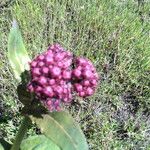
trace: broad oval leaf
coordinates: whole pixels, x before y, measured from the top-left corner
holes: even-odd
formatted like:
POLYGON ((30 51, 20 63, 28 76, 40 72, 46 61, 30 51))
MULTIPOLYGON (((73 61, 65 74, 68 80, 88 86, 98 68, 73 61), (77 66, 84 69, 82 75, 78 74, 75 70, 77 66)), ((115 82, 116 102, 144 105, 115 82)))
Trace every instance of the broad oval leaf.
POLYGON ((47 142, 44 142, 34 147, 33 150, 60 150, 60 148, 57 146, 53 142, 51 143, 47 141, 47 142), (52 144, 53 143, 53 144, 52 144), (54 144, 54 145, 53 145, 54 144))
POLYGON ((35 135, 37 136, 32 136, 22 141, 20 148, 20 150, 60 150, 60 148, 54 143, 49 139, 43 135, 35 135))
POLYGON ((48 114, 43 114, 41 117, 37 118, 39 117, 30 116, 31 120, 37 124, 37 125, 46 136, 47 137, 53 141, 63 150, 88 150, 88 146, 85 137, 80 128, 74 121, 73 119, 68 113, 64 112, 55 112, 48 114))
POLYGON ((28 64, 30 60, 30 59, 25 48, 21 34, 21 33, 18 26, 17 22, 14 19, 12 26, 12 27, 9 34, 8 43, 8 58, 11 66, 14 72, 16 79, 20 80, 21 79, 20 76, 23 71, 24 73, 24 71, 29 69, 29 64, 28 64))

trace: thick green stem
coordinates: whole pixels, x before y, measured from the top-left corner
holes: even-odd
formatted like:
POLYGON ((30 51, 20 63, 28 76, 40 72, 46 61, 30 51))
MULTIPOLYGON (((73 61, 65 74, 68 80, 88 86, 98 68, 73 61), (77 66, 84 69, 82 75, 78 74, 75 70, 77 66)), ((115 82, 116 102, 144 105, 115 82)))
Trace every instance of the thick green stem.
POLYGON ((28 117, 24 117, 24 118, 18 132, 12 147, 11 150, 19 150, 20 146, 21 143, 23 139, 25 134, 26 134, 28 128, 31 124, 31 122, 29 118, 28 117))

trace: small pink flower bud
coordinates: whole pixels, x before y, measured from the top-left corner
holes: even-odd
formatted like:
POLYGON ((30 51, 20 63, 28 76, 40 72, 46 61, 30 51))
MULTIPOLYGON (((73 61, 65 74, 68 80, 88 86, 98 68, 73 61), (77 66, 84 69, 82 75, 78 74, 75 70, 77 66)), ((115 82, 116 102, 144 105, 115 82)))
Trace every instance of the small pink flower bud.
POLYGON ((38 60, 42 60, 40 61, 44 60, 44 55, 39 55, 38 60))
POLYGON ((61 44, 55 43, 54 46, 55 49, 60 49, 63 48, 59 45, 61 44))
POLYGON ((96 72, 96 68, 92 67, 91 70, 92 72, 96 72))
POLYGON ((49 65, 48 68, 51 69, 53 68, 53 65, 49 65))
POLYGON ((81 84, 76 83, 75 85, 74 85, 76 90, 78 91, 76 92, 81 92, 83 88, 81 84))
POLYGON ((45 59, 45 60, 48 65, 53 64, 54 61, 52 57, 48 55, 45 59))
POLYGON ((53 104, 51 99, 49 97, 46 103, 47 107, 49 111, 53 111, 53 104))
POLYGON ((54 79, 50 79, 49 82, 50 85, 54 85, 55 84, 55 80, 54 79))
POLYGON ((88 85, 89 87, 90 83, 88 80, 84 80, 83 83, 83 85, 87 87, 88 85))
POLYGON ((68 51, 67 50, 67 54, 66 54, 68 58, 74 57, 73 56, 72 52, 68 51))
POLYGON ((36 81, 36 83, 39 79, 39 76, 34 76, 33 80, 31 81, 36 81))
POLYGON ((89 96, 93 95, 94 93, 93 89, 89 87, 88 87, 86 91, 86 94, 89 96))
POLYGON ((40 67, 44 66, 44 62, 43 61, 39 61, 41 62, 38 62, 38 66, 40 67))
POLYGON ((66 103, 68 103, 69 99, 68 101, 68 98, 64 98, 63 101, 66 103))
POLYGON ((89 66, 94 68, 94 67, 91 61, 87 60, 87 63, 89 66))
POLYGON ((84 68, 84 69, 89 70, 91 70, 92 72, 91 67, 92 66, 86 65, 84 68))
POLYGON ((64 60, 63 68, 67 68, 72 64, 72 60, 65 60, 67 61, 64 60))
POLYGON ((73 75, 78 78, 82 77, 81 76, 81 71, 78 69, 74 69, 73 71, 73 75))
POLYGON ((59 106, 60 102, 59 100, 56 100, 54 103, 55 106, 59 106))
POLYGON ((60 85, 64 85, 65 83, 64 79, 63 81, 62 79, 60 82, 60 85))
POLYGON ((39 55, 38 58, 38 60, 44 60, 44 55, 39 55))
POLYGON ((81 97, 85 97, 85 93, 86 92, 82 91, 80 92, 79 93, 80 98, 81 97))
POLYGON ((53 106, 49 106, 47 107, 50 112, 53 112, 53 106))
POLYGON ((41 86, 37 86, 35 89, 36 92, 41 92, 42 91, 42 87, 41 86))
POLYGON ((91 78, 92 78, 93 74, 90 70, 84 70, 83 75, 84 77, 88 79, 91 78))
POLYGON ((57 77, 58 80, 61 80, 62 78, 61 74, 60 76, 57 77))
POLYGON ((29 84, 27 87, 28 89, 31 93, 34 92, 34 86, 33 88, 32 84, 29 84))
POLYGON ((72 88, 72 84, 70 82, 67 84, 68 88, 72 88))
POLYGON ((51 49, 49 50, 44 54, 51 56, 52 57, 53 57, 53 53, 51 49))
POLYGON ((50 100, 48 100, 47 103, 48 106, 51 106, 52 105, 52 101, 50 100))
POLYGON ((57 66, 62 68, 64 65, 64 63, 60 62, 59 61, 57 65, 59 65, 57 66))
POLYGON ((54 91, 59 94, 60 94, 64 91, 63 90, 61 86, 56 86, 55 88, 54 86, 54 91))
POLYGON ((59 106, 58 106, 55 108, 58 112, 61 111, 61 107, 59 106))
POLYGON ((78 66, 75 68, 81 71, 82 69, 82 67, 80 66, 78 66))
POLYGON ((97 81, 98 80, 94 79, 92 81, 91 79, 91 84, 96 85, 97 85, 97 81))
POLYGON ((63 59, 65 57, 61 54, 63 53, 57 53, 54 58, 56 60, 54 61, 59 61, 63 59))
POLYGON ((47 83, 47 79, 43 76, 40 76, 39 80, 38 81, 41 85, 45 85, 47 83))
POLYGON ((40 68, 33 68, 32 73, 33 76, 36 76, 42 74, 40 72, 40 68))
POLYGON ((66 88, 64 88, 63 91, 64 94, 67 94, 68 93, 68 89, 66 88))
POLYGON ((99 76, 97 72, 94 74, 94 75, 97 80, 99 79, 99 76))
POLYGON ((37 61, 32 61, 31 63, 31 67, 36 67, 37 65, 37 61))
POLYGON ((43 91, 43 93, 50 97, 52 97, 54 94, 52 88, 50 86, 46 86, 43 91))
POLYGON ((77 64, 78 64, 82 66, 85 66, 87 63, 85 59, 83 58, 79 58, 76 60, 77 64))
POLYGON ((52 52, 55 47, 55 44, 54 44, 52 45, 48 48, 48 50, 52 50, 52 52))
POLYGON ((48 74, 49 70, 49 68, 48 67, 44 67, 43 66, 42 71, 44 74, 48 74))
POLYGON ((58 77, 61 73, 61 69, 58 67, 54 66, 51 70, 51 75, 54 77, 58 77))
POLYGON ((66 71, 64 70, 62 74, 63 78, 66 79, 71 79, 71 71, 66 71))

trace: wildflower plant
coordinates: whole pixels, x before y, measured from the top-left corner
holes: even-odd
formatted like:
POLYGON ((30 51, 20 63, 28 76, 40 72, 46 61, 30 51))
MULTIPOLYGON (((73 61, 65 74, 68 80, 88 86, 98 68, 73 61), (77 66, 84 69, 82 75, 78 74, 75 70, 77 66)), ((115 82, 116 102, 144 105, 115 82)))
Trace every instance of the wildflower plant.
POLYGON ((12 28, 10 32, 8 43, 8 57, 15 76, 19 83, 17 90, 19 99, 24 105, 22 112, 24 118, 21 125, 15 140, 11 146, 8 142, 5 146, 2 142, 0 145, 0 150, 6 149, 17 150, 39 150, 88 150, 88 146, 84 135, 81 130, 79 126, 68 113, 63 110, 63 106, 66 104, 71 104, 75 96, 83 97, 84 98, 93 95, 96 89, 99 78, 95 68, 90 60, 82 57, 77 57, 69 51, 65 50, 62 46, 58 44, 54 44, 48 47, 48 49, 43 53, 36 56, 32 61, 29 57, 26 50, 16 21, 14 21, 12 28), (28 129, 32 123, 35 123, 41 131, 41 135, 33 136, 23 140, 23 138, 28 129))

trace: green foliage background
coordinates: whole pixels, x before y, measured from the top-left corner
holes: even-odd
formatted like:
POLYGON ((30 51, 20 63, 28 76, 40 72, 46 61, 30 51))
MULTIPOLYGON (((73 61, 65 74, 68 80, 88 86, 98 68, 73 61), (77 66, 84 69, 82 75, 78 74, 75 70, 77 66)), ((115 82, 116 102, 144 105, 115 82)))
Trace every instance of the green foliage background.
MULTIPOLYGON (((20 111, 22 106, 17 99, 16 90, 17 83, 14 79, 7 57, 7 44, 8 34, 11 27, 11 23, 14 17, 19 22, 26 47, 31 57, 33 57, 39 53, 46 50, 49 44, 57 42, 77 55, 83 55, 92 60, 101 76, 101 82, 95 95, 87 99, 81 103, 75 103, 69 110, 80 124, 88 140, 89 144, 91 150, 146 150, 150 150, 150 94, 149 90, 150 82, 150 10, 150 2, 147 0, 103 0, 62 0, 64 1, 54 0, 1 0, 0 3, 0 114, 0 137, 4 137, 7 141, 12 141, 18 129, 20 122, 20 111)), ((40 133, 38 129, 34 127, 27 134, 32 134, 40 133)))

